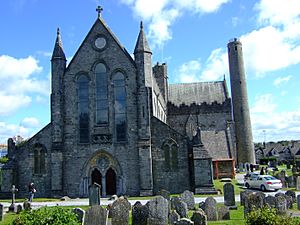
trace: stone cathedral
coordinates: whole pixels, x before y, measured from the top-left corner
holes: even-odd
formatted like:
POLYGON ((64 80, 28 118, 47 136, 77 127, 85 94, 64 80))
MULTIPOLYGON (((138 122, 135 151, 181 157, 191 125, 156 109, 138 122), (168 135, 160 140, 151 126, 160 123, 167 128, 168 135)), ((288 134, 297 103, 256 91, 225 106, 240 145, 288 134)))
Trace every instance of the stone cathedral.
MULTIPOLYGON (((101 185, 101 196, 108 196, 113 194, 135 196, 154 195, 164 188, 172 193, 179 193, 185 190, 195 191, 201 183, 210 186, 212 177, 207 175, 207 169, 211 164, 204 165, 199 162, 199 145, 205 157, 215 159, 234 159, 240 162, 253 161, 251 154, 240 161, 236 158, 243 155, 244 148, 239 150, 239 140, 244 140, 242 131, 236 132, 235 123, 250 132, 250 144, 252 137, 250 119, 240 121, 238 116, 233 120, 233 103, 241 107, 238 92, 236 99, 232 102, 228 92, 226 80, 211 82, 168 84, 167 64, 163 63, 152 64, 152 54, 141 23, 134 51, 134 59, 125 49, 103 20, 99 10, 98 17, 72 59, 67 66, 60 33, 58 29, 51 62, 52 79, 51 102, 51 122, 32 137, 16 147, 12 139, 8 139, 8 153, 9 161, 2 169, 3 177, 0 194, 8 193, 13 183, 19 190, 19 195, 27 196, 27 187, 30 182, 34 182, 37 189, 36 196, 53 196, 88 197, 88 186, 95 182, 101 185)), ((229 73, 241 74, 242 80, 233 85, 241 85, 241 97, 247 102, 247 95, 243 91, 246 86, 244 78, 241 44, 237 39, 228 45, 231 65, 229 73)), ((248 107, 242 117, 249 117, 248 107)))

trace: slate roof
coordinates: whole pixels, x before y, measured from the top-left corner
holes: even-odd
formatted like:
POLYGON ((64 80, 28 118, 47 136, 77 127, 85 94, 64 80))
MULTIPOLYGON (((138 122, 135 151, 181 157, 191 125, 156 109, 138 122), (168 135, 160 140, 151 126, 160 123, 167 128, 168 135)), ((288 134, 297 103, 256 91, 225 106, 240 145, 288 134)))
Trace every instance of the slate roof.
POLYGON ((168 88, 169 95, 168 97, 170 102, 179 107, 181 104, 190 105, 194 103, 199 105, 205 102, 209 104, 216 102, 222 104, 228 97, 228 93, 226 85, 226 81, 207 82, 187 83, 174 84, 170 84, 168 88))
POLYGON ((213 131, 201 131, 201 136, 202 142, 207 150, 212 159, 221 159, 232 158, 229 153, 230 151, 228 146, 227 143, 225 131, 217 131, 219 132, 213 131))

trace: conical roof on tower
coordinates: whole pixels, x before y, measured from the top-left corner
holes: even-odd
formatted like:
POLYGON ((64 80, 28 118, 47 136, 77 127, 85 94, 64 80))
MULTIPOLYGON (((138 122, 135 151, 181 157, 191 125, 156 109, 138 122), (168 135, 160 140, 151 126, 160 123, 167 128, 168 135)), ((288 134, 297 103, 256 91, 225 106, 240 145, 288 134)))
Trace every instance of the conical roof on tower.
POLYGON ((139 34, 135 48, 134 53, 143 52, 151 53, 152 55, 152 53, 148 44, 145 33, 144 34, 143 24, 142 20, 140 26, 140 30, 139 34))
POLYGON ((52 56, 52 60, 55 59, 59 59, 66 60, 65 54, 63 50, 61 37, 60 33, 60 29, 58 27, 57 29, 57 35, 55 44, 52 56))

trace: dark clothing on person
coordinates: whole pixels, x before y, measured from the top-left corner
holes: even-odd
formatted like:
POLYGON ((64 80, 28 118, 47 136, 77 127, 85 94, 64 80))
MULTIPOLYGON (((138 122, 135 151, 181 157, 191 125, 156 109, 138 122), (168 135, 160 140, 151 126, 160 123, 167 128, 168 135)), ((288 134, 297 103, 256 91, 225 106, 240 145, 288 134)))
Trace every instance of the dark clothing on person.
POLYGON ((260 175, 264 175, 264 167, 262 167, 260 173, 260 175))
POLYGON ((36 191, 34 184, 35 183, 31 183, 28 185, 29 193, 29 202, 32 202, 33 200, 34 194, 36 191))

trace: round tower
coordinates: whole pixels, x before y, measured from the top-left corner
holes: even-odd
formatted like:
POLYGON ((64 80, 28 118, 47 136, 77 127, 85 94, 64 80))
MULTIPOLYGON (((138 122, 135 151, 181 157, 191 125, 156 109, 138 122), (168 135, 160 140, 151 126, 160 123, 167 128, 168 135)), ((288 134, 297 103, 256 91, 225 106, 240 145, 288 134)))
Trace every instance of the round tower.
POLYGON ((227 44, 228 49, 229 65, 230 76, 231 90, 233 110, 233 114, 234 118, 236 135, 237 159, 238 164, 243 163, 255 163, 255 159, 254 148, 249 110, 247 90, 246 82, 242 49, 242 43, 236 38, 231 41, 227 44))

